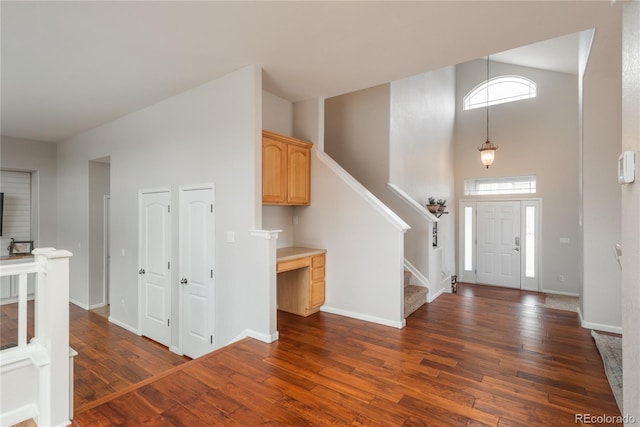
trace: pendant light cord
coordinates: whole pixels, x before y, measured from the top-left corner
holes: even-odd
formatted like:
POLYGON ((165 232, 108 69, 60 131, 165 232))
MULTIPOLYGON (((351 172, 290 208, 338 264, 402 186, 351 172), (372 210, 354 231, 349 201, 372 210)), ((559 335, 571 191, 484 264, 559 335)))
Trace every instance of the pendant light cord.
POLYGON ((487 101, 486 108, 486 140, 488 143, 489 139, 489 56, 487 56, 486 71, 487 71, 486 86, 486 103, 487 101))

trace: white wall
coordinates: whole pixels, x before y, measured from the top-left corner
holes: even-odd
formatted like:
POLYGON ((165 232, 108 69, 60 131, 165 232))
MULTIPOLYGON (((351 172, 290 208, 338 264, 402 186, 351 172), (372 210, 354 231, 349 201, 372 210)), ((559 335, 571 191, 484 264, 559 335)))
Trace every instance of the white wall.
POLYGON ((617 181, 617 160, 620 153, 621 127, 621 51, 622 39, 620 30, 622 21, 621 7, 617 6, 598 24, 583 78, 582 111, 582 166, 581 170, 582 206, 582 233, 583 251, 582 292, 580 304, 580 311, 583 327, 621 333, 621 274, 614 256, 614 245, 621 240, 621 219, 620 215, 621 199, 620 187, 617 181))
MULTIPOLYGON (((623 340, 623 414, 634 416, 636 420, 640 419, 640 359, 640 287, 640 173, 637 159, 635 172, 636 181, 632 184, 622 186, 622 239, 623 251, 622 294, 623 308, 622 312, 623 340)), ((622 101, 622 150, 633 150, 638 160, 640 150, 640 2, 624 3, 623 31, 622 86, 623 90, 622 101)))
POLYGON ((32 203, 33 222, 32 227, 32 236, 35 247, 58 247, 57 234, 57 208, 58 204, 57 177, 57 147, 54 143, 34 141, 17 138, 2 136, 0 146, 0 169, 7 170, 27 171, 32 172, 32 183, 34 196, 32 203))
MULTIPOLYGON (((453 157, 454 141, 456 79, 454 66, 418 75, 391 83, 390 140, 390 182, 399 187, 420 204, 426 206, 429 197, 446 199, 448 215, 444 215, 438 223, 438 245, 444 256, 440 271, 429 272, 430 284, 430 292, 437 293, 442 291, 442 274, 454 274, 455 228, 454 172, 455 166, 453 157)), ((405 256, 422 272, 428 270, 426 251, 433 251, 425 235, 430 229, 423 219, 411 220, 409 214, 401 214, 411 227, 405 239, 405 256)), ((402 208, 395 199, 383 198, 399 214, 402 208)))
POLYGON ((453 141, 454 136, 456 88, 455 67, 452 66, 392 82, 391 87, 390 170, 390 179, 393 184, 397 185, 423 205, 427 204, 428 197, 449 199, 448 211, 452 212, 455 207, 453 182, 454 178, 453 141))
POLYGON ((327 248, 326 263, 326 301, 322 310, 397 327, 403 326, 402 300, 403 248, 403 234, 381 214, 371 208, 371 204, 348 185, 324 162, 320 160, 315 149, 312 156, 312 179, 313 197, 311 206, 299 209, 299 223, 295 228, 296 243, 301 246, 327 248))
MULTIPOLYGON (((486 140, 486 112, 484 108, 462 111, 462 99, 469 91, 486 78, 486 60, 477 60, 456 66, 457 80, 456 133, 455 164, 456 198, 470 200, 475 198, 464 194, 464 180, 474 178, 531 175, 537 176, 537 193, 531 196, 542 198, 541 290, 545 291, 577 295, 579 290, 578 267, 578 85, 576 75, 559 73, 492 62, 490 66, 490 75, 518 74, 537 82, 537 98, 498 105, 490 107, 490 140, 499 147, 494 164, 487 170, 480 162, 480 156, 477 148, 486 140), (560 238, 569 238, 569 244, 560 244, 560 238), (560 274, 564 277, 564 282, 559 279, 560 274)), ((518 198, 510 196, 502 198, 518 198)))
MULTIPOLYGON (((111 318, 117 323, 136 331, 138 326, 138 189, 171 187, 173 211, 177 213, 178 185, 197 183, 214 183, 216 187, 215 344, 219 346, 226 344, 247 328, 261 329, 260 321, 254 319, 248 299, 260 293, 265 277, 255 272, 247 263, 248 256, 254 256, 261 245, 247 230, 260 227, 260 178, 255 175, 260 172, 261 92, 260 71, 253 67, 247 67, 99 127, 59 144, 59 187, 60 191, 59 222, 60 246, 75 251, 70 273, 70 297, 86 304, 88 273, 88 204, 89 160, 109 156, 111 160, 111 292, 111 318), (235 243, 227 243, 227 231, 235 232, 235 243)), ((178 244, 172 252, 173 347, 179 324, 178 307, 178 244)), ((178 242, 178 215, 174 214, 171 219, 174 242, 178 242)))
POLYGON ((323 145, 324 129, 324 102, 316 100, 311 100, 294 104, 294 122, 295 136, 314 142, 311 170, 312 201, 310 206, 295 208, 300 222, 295 227, 296 244, 327 249, 326 262, 326 302, 322 310, 397 327, 404 326, 402 296, 403 242, 402 221, 389 211, 383 213, 372 206, 385 207, 325 154, 320 151, 329 141, 328 136, 323 145))
POLYGON ((328 154, 383 202, 402 217, 411 227, 405 235, 405 257, 422 273, 430 279, 430 290, 435 293, 441 292, 442 272, 453 273, 454 230, 453 225, 454 205, 453 200, 454 188, 453 139, 455 108, 455 67, 448 67, 391 83, 332 98, 326 101, 325 122, 325 148, 328 154), (420 204, 425 205, 429 196, 447 199, 451 202, 448 209, 452 214, 439 222, 439 250, 445 250, 445 264, 437 267, 437 271, 429 272, 429 237, 430 227, 425 218, 414 212, 387 189, 388 182, 397 186, 420 204))
MULTIPOLYGON (((287 136, 292 136, 293 130, 293 103, 263 90, 262 103, 262 116, 263 128, 287 136)), ((266 230, 282 230, 277 239, 277 247, 286 247, 294 245, 293 224, 292 218, 295 208, 290 206, 280 206, 262 205, 262 228, 266 230)))

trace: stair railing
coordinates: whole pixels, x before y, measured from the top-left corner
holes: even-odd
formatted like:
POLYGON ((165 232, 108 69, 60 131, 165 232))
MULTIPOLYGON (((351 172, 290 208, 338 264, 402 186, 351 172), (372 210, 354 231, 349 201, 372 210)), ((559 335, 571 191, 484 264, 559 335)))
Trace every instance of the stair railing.
POLYGON ((34 258, 32 262, 6 263, 0 264, 0 277, 18 277, 18 326, 17 345, 0 351, 0 383, 2 388, 0 395, 0 426, 11 425, 31 418, 35 419, 38 425, 68 425, 72 414, 72 385, 69 340, 69 259, 72 255, 69 251, 50 248, 40 248, 33 251, 34 258), (27 343, 27 284, 30 275, 35 275, 34 337, 27 343))

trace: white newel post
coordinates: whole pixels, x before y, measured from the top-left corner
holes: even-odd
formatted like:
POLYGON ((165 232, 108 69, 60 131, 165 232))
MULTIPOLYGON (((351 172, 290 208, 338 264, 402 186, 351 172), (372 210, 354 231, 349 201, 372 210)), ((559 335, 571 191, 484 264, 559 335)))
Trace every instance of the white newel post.
POLYGON ((265 272, 265 289, 263 289, 266 298, 262 299, 263 303, 260 307, 264 309, 262 320, 259 324, 264 324, 269 325, 265 335, 264 331, 258 336, 253 337, 269 343, 278 340, 277 321, 277 275, 276 271, 277 255, 276 256, 277 248, 276 242, 279 234, 283 230, 249 230, 252 236, 264 239, 264 243, 262 247, 264 257, 260 258, 262 270, 265 272))
POLYGON ((45 272, 38 275, 35 320, 35 327, 39 343, 49 351, 50 362, 47 366, 43 366, 40 371, 39 410, 38 425, 45 426, 64 426, 68 425, 73 415, 69 413, 70 407, 70 390, 72 386, 70 377, 69 348, 69 258, 73 255, 69 251, 50 248, 40 248, 33 251, 38 263, 45 266, 45 272), (47 280, 41 280, 44 275, 47 280))

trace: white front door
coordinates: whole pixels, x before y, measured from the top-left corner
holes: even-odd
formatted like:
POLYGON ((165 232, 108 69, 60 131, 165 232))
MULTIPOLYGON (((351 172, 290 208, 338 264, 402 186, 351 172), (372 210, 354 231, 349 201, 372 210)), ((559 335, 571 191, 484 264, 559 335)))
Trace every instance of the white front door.
POLYGON ((169 347, 171 336, 170 328, 171 290, 171 281, 170 266, 171 246, 170 191, 161 191, 159 192, 141 192, 139 205, 140 227, 139 245, 140 311, 141 334, 169 347))
POLYGON ((214 350, 213 338, 214 330, 214 246, 215 242, 214 215, 214 186, 182 187, 180 193, 180 269, 181 305, 182 319, 181 323, 182 353, 190 357, 195 358, 214 350))
POLYGON ((477 202, 477 274, 476 279, 478 283, 517 288, 521 288, 520 230, 520 201, 497 201, 493 202, 477 202))

